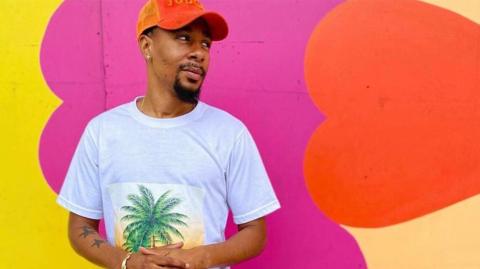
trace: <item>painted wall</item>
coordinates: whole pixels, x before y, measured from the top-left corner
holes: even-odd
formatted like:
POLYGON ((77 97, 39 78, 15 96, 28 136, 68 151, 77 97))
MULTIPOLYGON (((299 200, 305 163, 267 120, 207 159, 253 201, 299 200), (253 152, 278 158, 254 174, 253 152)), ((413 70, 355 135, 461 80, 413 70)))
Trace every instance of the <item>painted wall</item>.
MULTIPOLYGON (((203 90, 203 100, 230 112, 244 121, 255 138, 283 208, 269 217, 269 243, 263 255, 235 268, 479 268, 480 258, 475 254, 480 248, 480 220, 478 216, 480 181, 478 134, 480 74, 480 0, 399 0, 221 1, 205 0, 204 5, 225 14, 231 29, 231 36, 213 46, 211 68, 203 90)), ((2 14, 0 93, 0 122, 4 127, 0 134, 3 172, 1 200, 0 238, 4 239, 0 259, 4 268, 95 268, 73 253, 66 239, 66 212, 54 202, 79 137, 87 121, 93 116, 142 94, 145 88, 145 69, 135 43, 135 22, 142 0, 70 0, 18 1, 8 0, 0 3, 2 14)))

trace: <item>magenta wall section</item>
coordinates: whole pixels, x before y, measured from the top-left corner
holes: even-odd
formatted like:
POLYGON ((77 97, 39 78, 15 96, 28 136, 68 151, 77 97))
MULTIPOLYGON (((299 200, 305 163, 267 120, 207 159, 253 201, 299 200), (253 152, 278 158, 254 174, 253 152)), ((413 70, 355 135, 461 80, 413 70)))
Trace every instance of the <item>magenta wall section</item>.
MULTIPOLYGON (((220 11, 228 20, 231 32, 227 39, 214 45, 212 49, 212 60, 208 78, 203 88, 202 100, 226 110, 244 121, 251 131, 258 145, 275 189, 282 204, 282 209, 268 217, 269 231, 269 243, 263 255, 234 268, 366 268, 365 262, 356 242, 342 227, 326 218, 312 201, 306 189, 302 168, 305 146, 315 129, 325 118, 313 105, 305 86, 303 69, 305 47, 314 28, 324 15, 342 1, 211 1, 203 1, 206 7, 220 11)), ((42 44, 41 63, 45 78, 52 91, 64 102, 51 117, 43 133, 40 143, 40 160, 45 177, 54 191, 58 192, 78 139, 85 125, 93 116, 142 94, 145 88, 145 66, 136 46, 135 33, 136 16, 144 1, 78 1, 70 0, 63 3, 52 17, 42 44)), ((230 225, 229 234, 234 229, 230 225)))

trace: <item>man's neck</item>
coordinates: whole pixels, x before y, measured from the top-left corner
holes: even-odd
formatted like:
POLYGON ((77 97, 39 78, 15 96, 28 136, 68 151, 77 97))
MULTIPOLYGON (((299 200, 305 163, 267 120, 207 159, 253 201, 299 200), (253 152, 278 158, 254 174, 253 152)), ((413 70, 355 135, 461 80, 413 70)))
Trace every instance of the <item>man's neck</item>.
POLYGON ((179 99, 175 94, 173 90, 165 90, 157 86, 149 85, 145 96, 137 101, 137 106, 141 112, 151 117, 160 118, 172 118, 180 116, 185 114, 193 110, 195 106, 195 104, 185 102, 179 99))

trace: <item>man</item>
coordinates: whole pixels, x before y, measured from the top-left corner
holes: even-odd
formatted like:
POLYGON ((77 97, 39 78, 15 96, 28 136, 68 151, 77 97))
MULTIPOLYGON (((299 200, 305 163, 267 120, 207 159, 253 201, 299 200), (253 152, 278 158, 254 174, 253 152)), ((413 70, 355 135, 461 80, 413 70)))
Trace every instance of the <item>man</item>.
POLYGON ((141 10, 137 26, 137 37, 140 50, 146 61, 148 81, 146 95, 101 114, 90 121, 79 142, 57 201, 70 211, 69 222, 69 239, 74 249, 81 255, 95 264, 111 269, 170 268, 224 268, 255 256, 262 251, 266 238, 264 216, 278 209, 280 205, 274 193, 254 142, 246 127, 230 114, 199 101, 200 89, 208 69, 211 42, 226 38, 228 31, 227 23, 219 14, 205 11, 197 0, 149 0, 141 10), (225 242, 224 230, 229 209, 238 227, 238 232, 225 242), (98 233, 98 224, 101 218, 105 219, 107 242, 98 233))

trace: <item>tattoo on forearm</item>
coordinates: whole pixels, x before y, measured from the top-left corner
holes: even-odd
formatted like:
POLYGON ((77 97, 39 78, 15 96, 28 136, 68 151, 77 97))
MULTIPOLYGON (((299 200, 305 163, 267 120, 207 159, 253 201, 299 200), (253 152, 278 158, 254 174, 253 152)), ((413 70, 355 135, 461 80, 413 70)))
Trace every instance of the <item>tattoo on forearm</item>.
MULTIPOLYGON (((86 238, 90 235, 95 235, 97 231, 91 227, 86 225, 81 227, 82 233, 78 236, 81 237, 86 238)), ((97 246, 95 247, 100 248, 101 244, 102 244, 107 242, 104 240, 98 239, 94 239, 93 243, 91 245, 91 247, 97 246)))
POLYGON ((94 241, 92 245, 91 246, 91 247, 96 246, 98 248, 100 248, 100 246, 102 243, 106 243, 105 242, 104 240, 94 239, 94 241))
POLYGON ((94 234, 95 230, 88 226, 82 226, 84 227, 80 227, 82 228, 82 233, 78 236, 84 237, 82 238, 86 238, 88 235, 93 234, 94 234))

